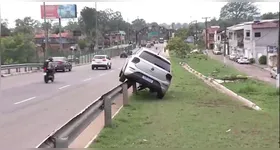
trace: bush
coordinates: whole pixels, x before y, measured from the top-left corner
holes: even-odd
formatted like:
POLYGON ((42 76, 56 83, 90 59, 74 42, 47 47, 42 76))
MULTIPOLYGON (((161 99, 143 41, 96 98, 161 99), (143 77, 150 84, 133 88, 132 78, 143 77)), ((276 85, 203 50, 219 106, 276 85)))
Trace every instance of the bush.
POLYGON ((191 49, 189 45, 182 40, 182 39, 178 37, 175 37, 173 38, 169 41, 167 46, 166 48, 170 51, 174 51, 177 56, 183 58, 185 58, 188 52, 190 52, 191 49))
POLYGON ((262 55, 259 59, 259 63, 263 65, 267 64, 267 57, 264 55, 262 55))
POLYGON ((87 44, 85 40, 83 39, 81 40, 79 40, 78 43, 80 49, 82 50, 86 48, 86 44, 87 44))
POLYGON ((255 59, 254 58, 250 58, 249 60, 251 64, 255 63, 255 59))

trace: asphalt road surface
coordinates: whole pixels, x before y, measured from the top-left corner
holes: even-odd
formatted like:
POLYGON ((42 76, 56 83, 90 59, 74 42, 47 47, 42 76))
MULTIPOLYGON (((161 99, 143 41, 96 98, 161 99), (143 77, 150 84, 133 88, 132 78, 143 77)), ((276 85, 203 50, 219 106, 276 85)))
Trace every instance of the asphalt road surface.
MULTIPOLYGON (((0 146, 2 149, 15 148, 34 148, 54 130, 62 125, 83 109, 89 104, 100 96, 119 84, 118 77, 119 72, 125 60, 118 57, 112 58, 112 70, 91 70, 91 66, 89 65, 80 66, 73 68, 72 72, 56 73, 54 83, 45 84, 43 80, 43 72, 10 77, 6 78, 2 78, 0 103, 0 146)), ((160 45, 158 51, 164 46, 160 45)))

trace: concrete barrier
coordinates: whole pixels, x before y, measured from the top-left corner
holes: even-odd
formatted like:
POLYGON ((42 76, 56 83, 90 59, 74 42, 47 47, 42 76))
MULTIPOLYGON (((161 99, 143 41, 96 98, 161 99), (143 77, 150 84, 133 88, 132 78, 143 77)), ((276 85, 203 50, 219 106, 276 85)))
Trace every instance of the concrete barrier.
POLYGON ((214 78, 211 78, 207 77, 191 68, 190 66, 185 63, 181 63, 180 61, 180 65, 182 65, 184 69, 185 69, 196 76, 201 79, 208 85, 212 87, 213 87, 219 91, 228 95, 229 96, 234 98, 245 105, 246 106, 253 109, 258 111, 262 110, 261 108, 254 103, 247 99, 235 93, 224 86, 215 81, 214 78))

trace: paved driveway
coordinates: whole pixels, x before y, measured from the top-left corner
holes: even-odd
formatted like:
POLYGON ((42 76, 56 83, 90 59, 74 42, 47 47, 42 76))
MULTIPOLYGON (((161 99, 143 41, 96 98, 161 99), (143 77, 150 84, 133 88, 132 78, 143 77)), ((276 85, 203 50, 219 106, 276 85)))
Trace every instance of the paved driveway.
MULTIPOLYGON (((258 67, 252 65, 240 64, 237 63, 228 59, 226 60, 227 64, 237 69, 238 71, 243 72, 248 75, 251 76, 256 79, 261 80, 276 86, 276 80, 271 78, 268 70, 262 69, 258 67)), ((213 52, 208 52, 208 55, 212 58, 220 61, 223 62, 223 55, 215 55, 211 53, 213 52)))

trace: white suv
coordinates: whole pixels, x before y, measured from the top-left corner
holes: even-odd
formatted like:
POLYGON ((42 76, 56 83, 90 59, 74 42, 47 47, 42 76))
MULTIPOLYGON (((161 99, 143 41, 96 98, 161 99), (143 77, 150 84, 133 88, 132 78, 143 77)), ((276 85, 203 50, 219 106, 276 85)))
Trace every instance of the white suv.
POLYGON ((92 70, 97 69, 100 67, 102 67, 106 69, 111 69, 112 64, 111 62, 111 58, 110 58, 106 55, 95 55, 93 59, 92 60, 91 66, 92 70))
POLYGON ((127 59, 127 60, 119 74, 119 81, 124 82, 127 78, 129 81, 133 81, 139 83, 144 88, 148 88, 153 92, 157 92, 157 97, 161 99, 163 98, 169 87, 171 82, 172 77, 171 72, 171 64, 169 60, 164 57, 159 55, 151 50, 150 50, 146 48, 143 48, 135 53, 131 58, 127 59))

